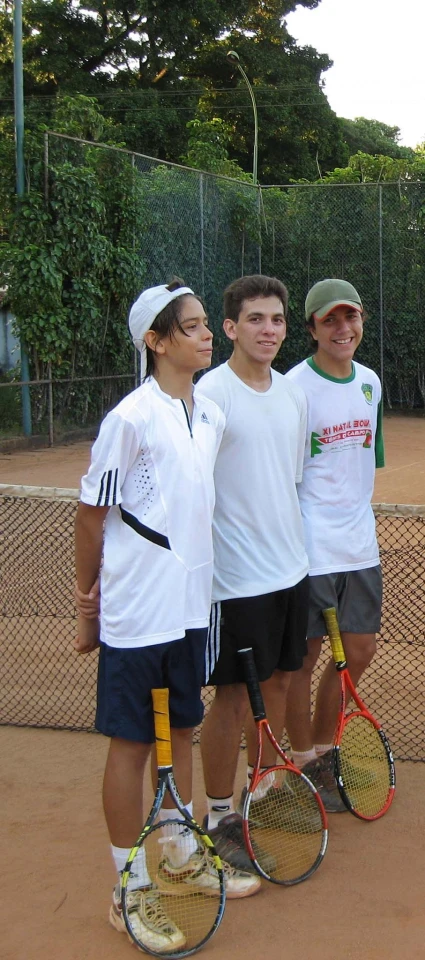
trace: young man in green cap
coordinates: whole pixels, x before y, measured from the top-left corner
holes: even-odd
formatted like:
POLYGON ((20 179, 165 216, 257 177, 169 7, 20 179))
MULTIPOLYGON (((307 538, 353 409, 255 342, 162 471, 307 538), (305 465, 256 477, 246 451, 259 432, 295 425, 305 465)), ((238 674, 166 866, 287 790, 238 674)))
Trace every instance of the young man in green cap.
POLYGON ((376 634, 379 630, 382 599, 382 579, 371 499, 373 492, 375 466, 384 466, 381 387, 378 376, 370 369, 352 360, 362 339, 364 318, 362 302, 356 289, 345 280, 325 279, 315 284, 308 293, 305 305, 307 327, 315 344, 315 353, 288 372, 287 377, 303 389, 308 403, 307 436, 302 481, 298 487, 310 567, 310 598, 308 632, 308 651, 301 670, 293 674, 287 700, 286 725, 291 743, 294 762, 301 767, 318 788, 328 812, 341 812, 346 809, 339 795, 333 775, 332 744, 339 703, 339 680, 331 659, 320 678, 313 720, 310 713, 312 672, 320 654, 322 639, 326 631, 322 609, 336 607, 349 669, 356 684, 376 651, 376 634))

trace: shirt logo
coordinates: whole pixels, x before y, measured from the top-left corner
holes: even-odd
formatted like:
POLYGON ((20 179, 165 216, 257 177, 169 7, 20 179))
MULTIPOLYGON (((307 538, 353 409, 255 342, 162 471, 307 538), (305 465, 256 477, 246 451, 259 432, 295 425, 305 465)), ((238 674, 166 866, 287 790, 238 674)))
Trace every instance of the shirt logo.
POLYGON ((366 401, 370 406, 372 403, 372 398, 373 390, 372 385, 365 383, 361 384, 361 389, 364 395, 366 401))
POLYGON ((201 417, 201 422, 209 424, 210 422, 205 412, 202 412, 201 417))

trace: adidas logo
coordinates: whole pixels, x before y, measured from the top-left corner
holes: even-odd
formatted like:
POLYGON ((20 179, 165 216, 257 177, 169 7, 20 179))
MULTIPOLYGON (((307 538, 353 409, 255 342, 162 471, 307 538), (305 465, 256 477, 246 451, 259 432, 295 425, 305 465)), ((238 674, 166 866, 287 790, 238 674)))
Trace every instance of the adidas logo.
POLYGON ((210 422, 205 412, 202 412, 201 417, 201 422, 210 424, 210 422))

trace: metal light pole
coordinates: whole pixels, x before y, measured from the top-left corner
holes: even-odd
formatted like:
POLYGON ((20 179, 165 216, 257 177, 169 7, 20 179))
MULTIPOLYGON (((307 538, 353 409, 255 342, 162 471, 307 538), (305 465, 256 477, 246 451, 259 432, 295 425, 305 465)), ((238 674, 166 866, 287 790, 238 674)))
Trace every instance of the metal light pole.
POLYGON ((235 51, 232 50, 227 53, 227 57, 230 62, 236 65, 244 80, 248 88, 252 103, 254 115, 254 138, 253 161, 253 181, 256 185, 258 180, 257 174, 258 168, 258 122, 257 107, 254 92, 251 84, 240 62, 239 54, 235 51))
MULTIPOLYGON (((16 192, 18 197, 22 197, 25 190, 24 152, 24 113, 23 80, 22 24, 22 0, 15 0, 14 5, 13 28, 14 52, 14 99, 15 121, 16 163, 16 192)), ((24 435, 30 436, 32 432, 31 419, 31 413, 30 392, 28 384, 22 386, 22 418, 24 435)), ((21 339, 21 378, 24 382, 29 380, 29 369, 28 356, 24 345, 21 339)))

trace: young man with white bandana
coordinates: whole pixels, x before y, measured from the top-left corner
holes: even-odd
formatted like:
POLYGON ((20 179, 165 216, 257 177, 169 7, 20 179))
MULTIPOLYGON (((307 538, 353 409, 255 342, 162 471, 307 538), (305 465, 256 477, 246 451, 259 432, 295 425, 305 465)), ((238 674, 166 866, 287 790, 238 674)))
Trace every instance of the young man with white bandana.
MULTIPOLYGON (((144 290, 130 311, 129 323, 134 343, 141 351, 144 378, 141 386, 123 399, 105 418, 93 448, 90 469, 82 479, 75 534, 79 632, 75 647, 84 654, 100 643, 96 728, 110 739, 103 788, 104 809, 118 880, 142 827, 143 773, 154 739, 151 688, 168 686, 174 767, 178 789, 187 808, 192 811, 192 730, 203 718, 201 691, 210 607, 213 560, 211 525, 214 502, 213 468, 225 421, 217 405, 205 397, 193 398, 193 373, 211 366, 212 336, 202 302, 181 280, 144 290), (98 576, 100 571, 100 628, 98 620, 98 576)), ((143 930, 142 940, 159 954, 182 948, 185 939, 176 925, 163 912, 143 846, 133 862, 130 882, 131 908, 143 930)), ((171 846, 164 842, 164 867, 161 876, 169 879, 170 895, 178 891, 177 870, 196 893, 197 884, 214 896, 219 893, 216 879, 200 861, 195 848, 185 864, 174 862, 171 846)), ((260 879, 225 868, 228 896, 248 896, 260 889, 260 879)), ((125 933, 118 883, 113 893, 110 920, 115 929, 125 933)), ((168 796, 159 819, 181 817, 168 796)))
POLYGON ((307 326, 316 347, 315 353, 288 372, 286 379, 302 388, 307 398, 308 410, 307 433, 302 482, 298 487, 310 568, 310 591, 307 653, 301 670, 293 674, 287 699, 286 722, 294 761, 316 785, 328 812, 342 812, 346 809, 339 795, 333 775, 332 745, 339 704, 339 680, 331 658, 319 682, 313 721, 310 712, 312 675, 326 630, 322 609, 336 607, 349 670, 355 685, 371 661, 376 649, 376 634, 380 628, 382 597, 382 579, 374 516, 371 504, 376 466, 384 466, 381 384, 376 373, 352 359, 362 339, 364 318, 362 302, 356 289, 345 280, 325 279, 315 284, 306 296, 305 311, 307 326))

